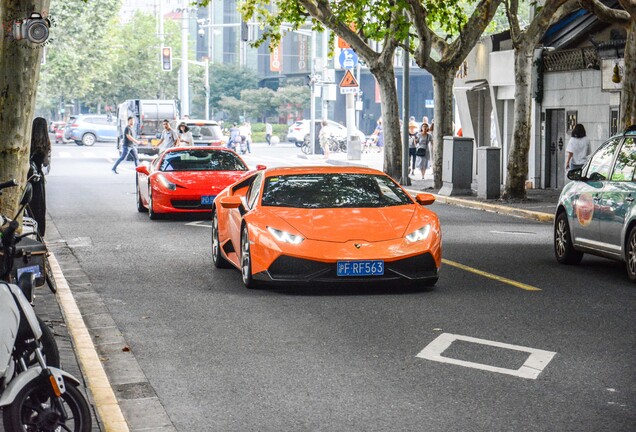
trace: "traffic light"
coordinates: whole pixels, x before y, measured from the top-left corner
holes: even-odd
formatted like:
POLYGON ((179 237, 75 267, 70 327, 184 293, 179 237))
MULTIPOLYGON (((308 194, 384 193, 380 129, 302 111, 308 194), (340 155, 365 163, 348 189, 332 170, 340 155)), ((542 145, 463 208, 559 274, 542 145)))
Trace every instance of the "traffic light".
POLYGON ((171 71, 172 69, 172 59, 171 48, 169 47, 163 47, 161 51, 161 58, 162 70, 165 71, 171 71))

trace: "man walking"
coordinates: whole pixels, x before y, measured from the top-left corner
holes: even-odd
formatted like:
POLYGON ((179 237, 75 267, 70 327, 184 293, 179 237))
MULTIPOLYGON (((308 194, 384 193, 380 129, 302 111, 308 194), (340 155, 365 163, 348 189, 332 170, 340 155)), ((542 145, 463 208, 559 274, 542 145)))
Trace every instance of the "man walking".
POLYGON ((164 130, 158 143, 159 153, 160 153, 169 148, 179 145, 179 138, 177 132, 171 128, 169 121, 165 118, 163 121, 164 130))
POLYGON ((271 145, 271 141, 273 130, 273 129, 272 125, 268 122, 266 120, 265 127, 265 138, 267 142, 268 146, 271 145))
POLYGON ((118 174, 117 170, 117 166, 128 157, 129 154, 132 154, 135 166, 138 166, 139 162, 138 154, 136 145, 141 143, 133 135, 133 125, 134 119, 131 115, 128 119, 128 124, 125 129, 124 133, 121 157, 117 160, 111 170, 116 174, 118 174))

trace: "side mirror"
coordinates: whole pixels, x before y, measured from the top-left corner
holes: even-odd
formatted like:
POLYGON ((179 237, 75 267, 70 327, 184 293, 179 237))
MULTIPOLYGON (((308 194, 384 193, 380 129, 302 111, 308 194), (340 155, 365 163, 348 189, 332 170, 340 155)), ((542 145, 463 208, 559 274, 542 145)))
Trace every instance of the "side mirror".
POLYGON ((231 195, 233 196, 228 196, 221 198, 220 203, 223 208, 227 208, 231 209, 240 207, 242 205, 242 201, 240 197, 241 196, 231 195))
POLYGON ((422 205, 429 205, 434 203, 435 202, 435 198, 432 194, 426 193, 419 193, 421 194, 417 194, 415 198, 416 202, 422 205))
POLYGON ((581 178, 582 169, 580 168, 575 168, 577 169, 569 170, 567 174, 567 178, 574 181, 580 181, 582 177, 581 178))
POLYGON ((265 165, 259 164, 256 167, 256 168, 258 171, 267 169, 267 167, 265 165))
POLYGON ((137 172, 145 175, 149 175, 150 174, 148 166, 144 164, 140 164, 136 169, 137 172))

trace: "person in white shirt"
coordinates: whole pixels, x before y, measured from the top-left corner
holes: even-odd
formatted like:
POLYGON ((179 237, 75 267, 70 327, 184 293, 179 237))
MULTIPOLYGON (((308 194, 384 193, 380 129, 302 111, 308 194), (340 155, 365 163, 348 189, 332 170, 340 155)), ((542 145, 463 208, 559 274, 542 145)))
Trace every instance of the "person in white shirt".
POLYGON ((565 167, 566 171, 582 168, 591 152, 590 140, 586 135, 585 127, 581 124, 576 124, 571 133, 571 137, 566 147, 566 158, 565 167))
POLYGON ((192 133, 189 128, 186 124, 187 123, 183 122, 179 124, 178 128, 179 140, 180 146, 193 146, 193 137, 192 133))

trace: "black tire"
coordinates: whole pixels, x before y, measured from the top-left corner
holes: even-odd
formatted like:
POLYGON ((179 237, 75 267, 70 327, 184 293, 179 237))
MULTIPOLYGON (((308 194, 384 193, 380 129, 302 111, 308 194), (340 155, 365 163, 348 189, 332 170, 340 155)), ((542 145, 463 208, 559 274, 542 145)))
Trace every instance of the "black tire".
POLYGON ((213 263, 216 268, 230 268, 231 264, 223 257, 218 236, 218 219, 216 209, 214 209, 212 216, 212 232, 211 236, 212 242, 212 257, 213 263))
POLYGON ((140 194, 138 177, 136 177, 136 200, 137 208, 138 212, 143 213, 148 212, 148 210, 143 204, 141 200, 140 194))
POLYGON ((579 264, 583 257, 583 253, 574 249, 572 242, 570 230, 566 212, 562 212, 557 215, 554 227, 554 250, 557 261, 562 264, 572 265, 579 264))
POLYGON ((74 142, 77 144, 75 145, 82 146, 84 145, 82 141, 80 140, 75 140, 74 142))
POLYGON ((631 229, 631 230, 627 237, 626 248, 626 267, 629 279, 636 284, 636 226, 631 229))
MULTIPOLYGON (((38 321, 42 331, 42 336, 40 340, 42 346, 42 350, 47 366, 58 368, 61 367, 59 350, 52 331, 45 322, 38 317, 38 321)), ((29 363, 29 365, 37 363, 37 359, 35 359, 35 354, 29 363)))
POLYGON ((251 256, 249 236, 249 232, 247 226, 245 225, 242 230, 241 235, 241 245, 240 268, 243 282, 246 288, 253 289, 257 287, 257 283, 253 279, 252 275, 251 256))
POLYGON ((298 148, 302 147, 302 141, 296 140, 294 143, 296 147, 300 147, 298 148))
POLYGON ((82 144, 86 146, 92 146, 95 144, 96 140, 96 136, 92 133, 85 133, 82 137, 82 144))
POLYGON ((92 422, 89 405, 81 392, 65 378, 64 385, 66 390, 61 397, 68 417, 67 422, 61 423, 58 419, 56 424, 46 429, 37 428, 36 423, 40 415, 49 415, 57 412, 58 408, 51 397, 51 385, 47 379, 38 378, 31 381, 19 392, 14 401, 3 409, 3 423, 6 431, 12 431, 35 430, 39 431, 50 430, 65 430, 75 432, 91 432, 92 422))
POLYGON ((160 215, 154 211, 154 206, 152 196, 152 189, 149 185, 148 194, 148 215, 151 220, 158 220, 160 217, 160 215))

